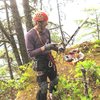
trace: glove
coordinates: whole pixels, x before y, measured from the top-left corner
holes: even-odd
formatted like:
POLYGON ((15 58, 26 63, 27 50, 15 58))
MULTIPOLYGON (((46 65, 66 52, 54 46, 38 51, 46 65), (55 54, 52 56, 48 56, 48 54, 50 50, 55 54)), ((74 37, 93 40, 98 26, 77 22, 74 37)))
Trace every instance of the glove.
POLYGON ((45 50, 54 50, 57 46, 57 44, 53 43, 47 43, 49 44, 45 44, 45 50))

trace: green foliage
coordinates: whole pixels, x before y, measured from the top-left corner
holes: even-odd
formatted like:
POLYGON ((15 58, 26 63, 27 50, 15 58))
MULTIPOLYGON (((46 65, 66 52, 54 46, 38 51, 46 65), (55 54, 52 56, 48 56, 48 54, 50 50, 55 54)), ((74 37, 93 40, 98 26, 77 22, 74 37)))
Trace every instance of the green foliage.
POLYGON ((59 82, 57 87, 57 91, 53 93, 55 94, 53 95, 57 98, 54 100, 92 100, 92 97, 90 97, 91 95, 91 91, 89 91, 89 98, 87 98, 84 94, 84 90, 83 92, 84 88, 84 85, 83 85, 81 80, 66 80, 68 79, 64 76, 60 76, 59 78, 59 82), (83 98, 85 99, 82 99, 83 98))
POLYGON ((100 46, 98 44, 97 45, 96 43, 93 47, 94 49, 100 46))
MULTIPOLYGON (((35 79, 33 78, 35 75, 33 72, 32 67, 32 63, 32 62, 21 66, 19 67, 25 71, 23 74, 19 73, 18 72, 16 76, 17 76, 15 79, 11 80, 12 79, 7 80, 3 80, 3 78, 0 82, 0 95, 6 94, 8 92, 9 93, 12 89, 16 91, 25 89, 31 82, 30 80, 35 79)), ((0 74, 4 75, 5 74, 5 70, 3 68, 2 71, 0 69, 0 74)), ((11 94, 8 94, 5 96, 10 97, 11 94)), ((15 93, 14 95, 16 95, 15 93)))
POLYGON ((67 80, 66 80, 65 76, 60 76, 59 78, 59 82, 57 87, 57 91, 55 93, 54 91, 54 96, 59 97, 56 99, 61 100, 65 100, 63 99, 67 98, 67 94, 66 96, 67 92, 67 88, 69 90, 70 89, 70 85, 69 85, 67 80))
MULTIPOLYGON (((90 75, 91 74, 91 75, 94 74, 97 75, 97 73, 100 73, 100 69, 99 69, 99 66, 96 65, 96 63, 93 60, 85 60, 86 61, 80 62, 77 64, 77 66, 76 66, 76 70, 75 70, 77 74, 75 75, 75 77, 82 77, 81 68, 83 67, 87 71, 87 75, 90 75)), ((98 74, 98 75, 100 75, 98 74)))
POLYGON ((6 71, 4 67, 1 67, 0 70, 0 76, 2 76, 6 75, 6 71))
POLYGON ((96 40, 95 43, 99 45, 100 45, 100 40, 96 40))
POLYGON ((54 32, 56 33, 51 34, 51 38, 53 42, 59 43, 61 40, 61 39, 58 33, 54 32))
MULTIPOLYGON (((100 33, 99 34, 99 29, 97 28, 97 24, 99 28, 100 24, 100 16, 99 18, 100 14, 99 11, 100 13, 100 9, 98 8, 87 8, 84 10, 89 16, 89 18, 85 24, 84 23, 83 30, 84 28, 83 33, 81 33, 78 39, 80 39, 87 36, 92 35, 93 37, 93 39, 100 39, 99 35, 100 33)), ((77 23, 82 21, 82 19, 79 20, 75 22, 77 22, 77 23)))
POLYGON ((83 67, 87 70, 90 69, 90 68, 95 66, 97 64, 92 60, 86 60, 82 62, 80 62, 77 64, 77 68, 79 68, 83 67))
POLYGON ((100 73, 100 66, 97 66, 95 62, 92 60, 85 60, 87 61, 79 62, 77 65, 75 71, 76 73, 74 77, 73 78, 73 79, 70 78, 64 75, 60 76, 59 78, 59 82, 57 86, 57 90, 58 91, 54 92, 54 96, 57 98, 54 100, 92 100, 93 98, 93 90, 90 84, 90 87, 88 87, 88 96, 89 97, 85 96, 84 92, 85 86, 83 81, 82 81, 84 77, 82 73, 81 69, 83 66, 86 71, 86 82, 88 78, 90 81, 91 77, 93 80, 92 80, 96 85, 100 85, 100 74, 97 73, 100 73))
POLYGON ((27 85, 29 85, 31 81, 30 80, 32 76, 32 79, 35 74, 33 73, 32 66, 33 63, 32 62, 21 66, 20 65, 20 70, 26 71, 20 76, 21 77, 17 80, 16 80, 15 84, 15 88, 18 89, 25 89, 27 85))
POLYGON ((0 57, 4 56, 5 51, 4 50, 0 50, 0 57))
MULTIPOLYGON (((87 98, 84 94, 84 84, 82 80, 83 80, 83 76, 81 70, 81 69, 83 66, 86 71, 86 75, 87 81, 90 77, 90 75, 93 79, 94 80, 90 83, 96 82, 95 83, 98 87, 100 84, 100 66, 97 66, 95 62, 92 60, 84 60, 86 61, 76 63, 78 65, 73 68, 75 68, 75 76, 69 76, 71 75, 66 76, 66 74, 60 76, 59 78, 59 82, 56 88, 58 90, 53 93, 55 98, 54 100, 92 100, 93 98, 93 91, 94 91, 92 87, 90 85, 88 88, 89 98, 87 98)), ((31 63, 26 64, 18 67, 21 71, 18 70, 15 75, 17 77, 13 77, 16 79, 10 80, 6 80, 4 79, 0 81, 0 96, 2 95, 6 95, 6 97, 0 100, 6 99, 4 100, 10 100, 11 98, 11 94, 14 94, 15 97, 17 93, 14 93, 17 92, 18 92, 18 97, 26 96, 27 97, 31 97, 28 95, 30 95, 34 94, 34 90, 38 91, 37 90, 36 83, 34 82, 35 78, 35 74, 32 69, 32 63, 33 65, 32 61, 31 63), (15 92, 11 92, 13 89, 15 92), (23 71, 24 71, 24 73, 20 72, 23 71), (27 94, 24 94, 25 93, 27 94)), ((5 76, 6 74, 6 68, 2 67, 4 68, 1 68, 0 73, 1 76, 5 76)), ((73 73, 74 71, 72 70, 68 70, 68 73, 73 73)), ((95 43, 94 48, 98 47, 98 44, 96 44, 95 43)), ((60 59, 62 59, 61 57, 60 55, 60 59)), ((26 100, 30 100, 32 99, 28 99, 26 100)), ((20 100, 22 100, 21 98, 20 100)))

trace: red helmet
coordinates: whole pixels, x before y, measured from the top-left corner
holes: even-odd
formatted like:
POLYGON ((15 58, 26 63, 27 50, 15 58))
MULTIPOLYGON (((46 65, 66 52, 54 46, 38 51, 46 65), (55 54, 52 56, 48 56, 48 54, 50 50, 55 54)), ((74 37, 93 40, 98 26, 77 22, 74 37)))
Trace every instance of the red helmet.
POLYGON ((36 12, 34 15, 33 20, 36 21, 48 21, 48 17, 46 13, 44 12, 36 12))

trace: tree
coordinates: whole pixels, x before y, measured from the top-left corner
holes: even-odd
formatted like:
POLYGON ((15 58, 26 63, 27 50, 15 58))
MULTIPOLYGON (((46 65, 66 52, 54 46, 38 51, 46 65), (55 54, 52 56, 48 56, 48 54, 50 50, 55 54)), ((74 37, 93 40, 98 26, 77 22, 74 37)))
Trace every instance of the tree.
POLYGON ((92 35, 94 38, 99 40, 100 38, 100 16, 99 18, 100 14, 100 10, 95 8, 90 8, 83 10, 88 13, 89 17, 90 16, 88 21, 87 22, 84 26, 84 29, 87 30, 89 31, 81 36, 83 36, 92 35))
MULTIPOLYGON (((8 65, 10 76, 11 79, 15 79, 14 78, 11 65, 9 56, 7 48, 6 43, 4 43, 4 46, 6 53, 8 65)), ((1 36, 4 38, 4 35, 1 36)))
POLYGON ((23 0, 23 5, 25 17, 25 21, 26 23, 25 22, 27 30, 28 32, 33 26, 32 21, 31 12, 29 4, 29 0, 23 0))
MULTIPOLYGON (((15 40, 13 36, 10 24, 9 15, 7 5, 6 0, 4 0, 5 9, 6 13, 7 23, 10 36, 11 37, 7 36, 10 38, 10 42, 15 56, 17 62, 19 66, 22 65, 22 64, 18 50, 16 44, 15 40)), ((5 31, 6 33, 4 34, 9 34, 5 31)))
POLYGON ((28 56, 26 50, 24 36, 24 34, 22 26, 20 17, 17 6, 16 1, 17 0, 10 0, 10 4, 13 17, 14 21, 15 28, 17 37, 18 37, 19 47, 22 59, 22 63, 24 64, 28 62, 29 61, 28 56))
MULTIPOLYGON (((15 41, 13 35, 8 36, 10 35, 8 33, 3 26, 2 22, 0 20, 0 28, 2 32, 5 36, 5 38, 7 38, 8 42, 9 43, 10 43, 13 49, 13 51, 15 55, 16 60, 18 64, 18 65, 22 65, 22 64, 18 51, 17 47, 15 43, 15 41)), ((3 41, 3 42, 7 42, 7 41, 3 41)))

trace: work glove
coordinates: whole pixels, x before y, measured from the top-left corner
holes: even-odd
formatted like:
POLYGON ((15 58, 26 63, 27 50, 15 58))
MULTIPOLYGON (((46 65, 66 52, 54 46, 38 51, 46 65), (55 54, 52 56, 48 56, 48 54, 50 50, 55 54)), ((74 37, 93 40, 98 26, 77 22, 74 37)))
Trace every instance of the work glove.
POLYGON ((58 44, 52 43, 47 43, 49 44, 45 44, 45 50, 56 50, 54 51, 58 50, 57 45, 58 44))

